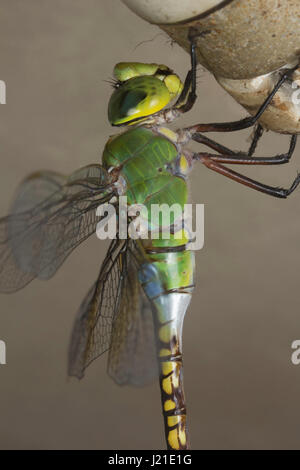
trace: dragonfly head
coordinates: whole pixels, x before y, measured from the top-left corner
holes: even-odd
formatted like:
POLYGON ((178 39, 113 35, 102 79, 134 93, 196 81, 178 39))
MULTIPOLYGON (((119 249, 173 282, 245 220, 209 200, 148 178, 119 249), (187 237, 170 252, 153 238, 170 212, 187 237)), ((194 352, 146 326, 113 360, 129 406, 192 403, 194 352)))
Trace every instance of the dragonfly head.
POLYGON ((148 64, 132 62, 120 62, 114 68, 114 76, 116 79, 115 89, 110 99, 108 107, 108 118, 110 123, 115 126, 135 124, 141 121, 145 121, 147 117, 161 110, 182 92, 183 85, 178 76, 170 69, 167 66, 158 64, 148 64))

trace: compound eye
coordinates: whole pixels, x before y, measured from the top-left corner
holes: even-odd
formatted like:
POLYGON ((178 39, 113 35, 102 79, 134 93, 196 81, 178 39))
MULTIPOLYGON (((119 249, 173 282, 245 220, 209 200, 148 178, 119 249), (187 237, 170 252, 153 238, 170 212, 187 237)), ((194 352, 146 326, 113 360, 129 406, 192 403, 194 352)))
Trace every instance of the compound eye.
POLYGON ((162 81, 155 77, 144 76, 130 79, 115 90, 110 99, 108 110, 108 116, 109 120, 112 125, 120 125, 128 123, 138 120, 155 113, 165 107, 169 102, 171 98, 170 92, 162 81))

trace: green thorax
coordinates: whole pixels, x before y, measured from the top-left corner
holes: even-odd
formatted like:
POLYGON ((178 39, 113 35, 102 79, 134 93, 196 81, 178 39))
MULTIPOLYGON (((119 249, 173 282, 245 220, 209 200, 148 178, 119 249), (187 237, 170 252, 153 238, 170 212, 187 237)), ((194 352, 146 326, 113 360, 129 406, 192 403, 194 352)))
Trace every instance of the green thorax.
POLYGON ((179 204, 183 207, 187 200, 187 188, 185 180, 181 177, 173 175, 169 165, 178 158, 178 151, 176 145, 165 137, 157 134, 150 129, 142 127, 137 127, 111 138, 106 145, 103 154, 103 164, 107 169, 110 167, 116 167, 120 168, 120 175, 125 179, 127 187, 126 195, 128 199, 128 204, 143 204, 148 207, 151 204, 169 204, 170 206, 175 203, 179 204))

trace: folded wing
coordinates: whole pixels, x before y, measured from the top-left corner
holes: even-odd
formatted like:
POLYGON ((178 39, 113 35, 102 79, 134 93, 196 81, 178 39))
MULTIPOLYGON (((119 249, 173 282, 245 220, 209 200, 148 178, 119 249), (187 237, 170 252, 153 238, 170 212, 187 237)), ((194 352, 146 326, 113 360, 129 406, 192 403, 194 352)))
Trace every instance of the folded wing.
POLYGON ((85 368, 95 359, 109 349, 108 364, 108 374, 119 384, 143 385, 151 381, 158 373, 155 348, 155 340, 151 304, 149 300, 145 295, 138 279, 139 260, 137 256, 137 249, 134 241, 130 240, 122 241, 114 240, 103 263, 98 279, 87 295, 79 310, 73 330, 69 354, 69 374, 79 378, 83 377, 85 368))

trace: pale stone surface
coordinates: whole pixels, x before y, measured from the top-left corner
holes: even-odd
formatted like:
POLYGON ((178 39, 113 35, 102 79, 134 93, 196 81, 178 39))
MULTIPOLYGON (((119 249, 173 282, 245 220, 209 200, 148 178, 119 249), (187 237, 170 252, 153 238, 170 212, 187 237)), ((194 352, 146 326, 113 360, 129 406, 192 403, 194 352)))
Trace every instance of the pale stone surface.
POLYGON ((143 18, 152 23, 173 23, 197 16, 204 13, 214 7, 224 2, 221 0, 163 0, 165 1, 157 0, 122 0, 130 9, 143 18))

